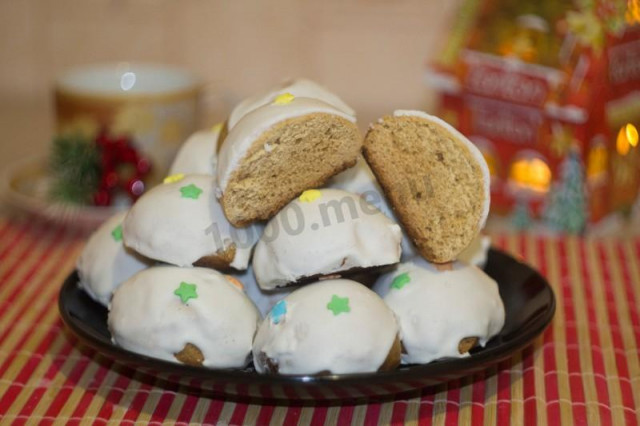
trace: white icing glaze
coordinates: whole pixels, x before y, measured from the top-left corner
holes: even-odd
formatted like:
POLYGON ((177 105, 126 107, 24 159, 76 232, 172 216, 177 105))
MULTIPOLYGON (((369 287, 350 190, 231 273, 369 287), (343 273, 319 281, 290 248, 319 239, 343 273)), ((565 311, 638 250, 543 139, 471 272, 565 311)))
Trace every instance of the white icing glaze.
POLYGON ((233 128, 241 118, 257 108, 270 103, 279 95, 286 93, 290 93, 296 97, 300 97, 318 99, 333 106, 339 110, 351 116, 355 116, 355 111, 342 101, 339 97, 322 86, 310 80, 300 78, 288 83, 281 85, 277 89, 272 89, 264 93, 245 99, 234 108, 229 117, 227 123, 229 129, 233 128))
POLYGON ((204 130, 193 133, 184 143, 179 150, 173 162, 169 171, 169 175, 180 173, 187 174, 198 174, 215 175, 217 167, 217 145, 221 127, 216 125, 212 130, 204 130))
POLYGON ((469 354, 459 354, 458 345, 464 337, 478 337, 480 346, 484 346, 489 339, 499 333, 504 324, 505 313, 496 282, 475 266, 454 261, 452 271, 439 271, 431 264, 421 259, 415 259, 414 261, 400 264, 396 271, 381 276, 373 288, 394 312, 399 322, 401 338, 407 353, 403 355, 403 363, 426 363, 444 357, 461 357, 469 354), (394 279, 405 272, 411 280, 399 289, 391 287, 394 279))
POLYGON ((215 254, 219 250, 223 250, 235 243, 236 253, 231 265, 235 269, 246 269, 250 258, 252 247, 259 238, 262 226, 257 224, 242 229, 233 227, 227 220, 214 191, 214 178, 206 175, 188 175, 178 182, 158 185, 143 195, 132 207, 123 223, 124 241, 127 246, 150 258, 179 266, 189 266, 202 257, 215 254), (195 199, 182 197, 180 189, 190 185, 196 185, 203 192, 195 199))
POLYGON ((392 114, 397 117, 404 116, 410 116, 419 117, 437 125, 443 128, 449 132, 458 140, 465 144, 468 149, 477 162, 480 167, 483 177, 484 200, 483 209, 479 226, 480 229, 484 227, 489 212, 490 202, 490 176, 488 166, 482 154, 477 147, 456 129, 443 120, 435 116, 430 115, 424 112, 415 110, 397 110, 392 114))
POLYGON ((203 365, 207 367, 224 368, 244 367, 247 363, 256 329, 261 317, 258 310, 242 291, 214 270, 203 268, 182 268, 171 266, 156 266, 140 272, 122 284, 115 292, 110 307, 108 324, 114 343, 134 352, 178 363, 174 355, 182 350, 187 343, 195 345, 204 355, 203 365), (188 299, 185 304, 178 295, 174 294, 182 282, 196 285, 197 298, 188 299))
POLYGON ((312 201, 301 201, 299 197, 291 202, 268 222, 263 234, 256 247, 253 260, 254 273, 259 284, 263 289, 271 289, 289 284, 302 278, 320 274, 327 275, 355 268, 364 268, 396 263, 400 260, 402 232, 399 226, 373 206, 357 195, 335 189, 321 189, 320 197, 312 201), (339 216, 336 211, 342 212, 339 216))
POLYGON ((113 292, 120 284, 139 271, 148 267, 154 262, 145 258, 124 246, 122 240, 118 240, 112 234, 122 222, 127 212, 123 211, 114 215, 105 222, 92 234, 79 257, 76 265, 79 278, 79 286, 85 290, 91 298, 105 306, 109 303, 113 292))
POLYGON ((246 270, 239 272, 230 272, 229 275, 237 279, 243 284, 245 292, 247 295, 254 303, 262 315, 265 316, 269 313, 274 305, 292 292, 295 289, 292 287, 275 289, 270 291, 263 290, 258 285, 253 272, 252 266, 250 265, 246 270))
MULTIPOLYGON (((345 113, 326 103, 316 99, 298 97, 285 104, 276 104, 270 103, 254 110, 244 116, 234 127, 230 129, 220 150, 218 158, 218 168, 217 172, 219 186, 223 192, 232 173, 238 166, 256 139, 266 131, 279 122, 289 119, 317 113, 336 115, 355 123, 355 117, 345 113)), ((276 151, 270 150, 276 155, 276 151)))
POLYGON ((491 244, 491 240, 488 235, 478 234, 472 241, 467 248, 464 249, 458 256, 458 260, 482 268, 486 265, 488 253, 491 244))
POLYGON ((326 370, 338 374, 377 371, 388 355, 398 332, 397 324, 392 312, 377 295, 363 285, 349 280, 339 279, 319 282, 302 287, 283 299, 286 312, 283 316, 271 314, 264 319, 259 328, 254 341, 253 349, 254 363, 258 371, 263 373, 259 359, 261 353, 278 363, 280 374, 314 374, 326 370), (347 298, 350 311, 336 314, 327 307, 334 295, 340 298, 347 298))
MULTIPOLYGON (((355 166, 348 169, 334 176, 327 183, 325 187, 344 190, 359 195, 377 208, 384 214, 398 224, 398 221, 394 213, 372 171, 366 162, 362 155, 360 155, 355 166)), ((415 247, 411 242, 408 236, 403 231, 402 242, 402 259, 408 259, 412 257, 417 253, 415 247)))

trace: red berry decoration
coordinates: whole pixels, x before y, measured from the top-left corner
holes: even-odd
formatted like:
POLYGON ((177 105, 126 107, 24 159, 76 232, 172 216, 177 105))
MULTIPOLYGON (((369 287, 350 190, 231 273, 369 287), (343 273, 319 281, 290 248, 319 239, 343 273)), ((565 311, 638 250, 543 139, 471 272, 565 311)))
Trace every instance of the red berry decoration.
POLYGON ((94 194, 94 204, 97 206, 109 206, 111 202, 111 198, 110 193, 106 190, 100 189, 102 190, 100 190, 94 194))
POLYGON ((49 164, 52 180, 49 195, 54 200, 66 203, 83 205, 92 204, 99 206, 109 206, 116 198, 121 199, 124 192, 133 202, 141 195, 145 188, 144 180, 151 170, 150 162, 138 152, 129 136, 112 137, 106 129, 102 129, 92 140, 82 135, 59 135, 53 141, 49 164))
POLYGON ((101 178, 99 187, 94 197, 94 204, 104 206, 110 205, 116 192, 124 191, 133 202, 142 194, 145 188, 144 179, 149 173, 151 169, 150 162, 140 154, 134 146, 130 138, 126 136, 110 137, 106 131, 101 131, 96 139, 96 145, 101 153, 101 178))

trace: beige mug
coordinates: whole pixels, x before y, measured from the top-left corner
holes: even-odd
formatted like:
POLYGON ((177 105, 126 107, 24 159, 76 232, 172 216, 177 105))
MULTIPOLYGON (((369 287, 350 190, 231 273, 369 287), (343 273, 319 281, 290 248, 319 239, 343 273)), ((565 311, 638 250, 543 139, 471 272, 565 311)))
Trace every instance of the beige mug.
POLYGON ((92 65, 71 70, 58 78, 55 83, 55 103, 57 134, 80 134, 92 138, 102 129, 106 129, 112 136, 127 136, 131 138, 135 147, 151 162, 152 168, 148 183, 156 183, 165 175, 180 145, 197 127, 199 100, 201 85, 192 74, 177 68, 161 65, 119 63, 115 64, 92 65))

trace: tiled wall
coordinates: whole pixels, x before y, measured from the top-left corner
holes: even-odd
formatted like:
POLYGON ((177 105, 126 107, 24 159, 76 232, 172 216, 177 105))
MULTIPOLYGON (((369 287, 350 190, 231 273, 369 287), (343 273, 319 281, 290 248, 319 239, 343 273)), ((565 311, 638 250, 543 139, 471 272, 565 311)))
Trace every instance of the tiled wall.
POLYGON ((423 81, 424 64, 443 42, 461 0, 446 2, 419 0, 298 1, 290 0, 267 1, 157 0, 0 0, 0 125, 7 125, 26 140, 29 134, 22 132, 14 115, 19 114, 26 123, 34 113, 32 136, 37 135, 39 140, 11 148, 2 143, 1 159, 33 151, 45 144, 51 129, 50 87, 55 76, 65 69, 79 64, 114 61, 139 61, 177 64, 193 71, 207 82, 204 125, 220 118, 236 101, 249 94, 278 82, 285 77, 306 76, 320 81, 335 91, 358 111, 364 127, 368 121, 395 108, 429 108, 432 94, 423 81))

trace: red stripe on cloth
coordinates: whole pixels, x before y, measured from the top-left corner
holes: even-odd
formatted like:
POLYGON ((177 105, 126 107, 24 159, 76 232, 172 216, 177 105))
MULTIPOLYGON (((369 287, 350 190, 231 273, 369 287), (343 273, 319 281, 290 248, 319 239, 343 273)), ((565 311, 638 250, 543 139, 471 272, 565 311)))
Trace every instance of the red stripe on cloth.
MULTIPOLYGON (((13 227, 8 221, 3 221, 5 222, 0 222, 0 241, 4 241, 5 238, 10 229, 14 228, 13 227)), ((0 256, 0 261, 4 259, 0 256)))
POLYGON ((203 423, 208 424, 217 424, 221 413, 225 403, 223 400, 217 399, 212 399, 207 412, 204 419, 203 423))
MULTIPOLYGON (((619 259, 623 277, 623 281, 625 292, 625 297, 628 302, 628 308, 635 340, 636 347, 640 347, 640 316, 637 308, 640 304, 640 294, 635 294, 633 287, 631 275, 629 268, 629 263, 631 260, 627 258, 626 252, 623 248, 622 244, 616 244, 616 252, 619 259)), ((637 260, 640 261, 640 254, 637 260)))
POLYGON ((91 360, 83 355, 82 358, 77 361, 75 366, 71 371, 62 385, 61 389, 59 389, 54 399, 50 404, 45 416, 55 418, 57 417, 60 411, 67 401, 74 388, 91 362, 91 360))
MULTIPOLYGON (((567 362, 572 403, 572 409, 574 421, 578 424, 587 424, 587 418, 585 402, 584 389, 582 378, 580 362, 580 353, 578 347, 579 343, 577 334, 575 328, 565 326, 567 354, 567 362)), ((575 309, 573 305, 573 295, 571 287, 571 278, 568 265, 567 250, 565 239, 557 239, 560 262, 560 270, 561 282, 563 290, 563 297, 562 301, 565 306, 565 315, 566 323, 576 323, 575 309)))
POLYGON ((535 397, 536 396, 535 379, 534 358, 534 346, 530 346, 524 350, 522 354, 523 382, 523 390, 524 408, 523 412, 525 425, 535 425, 538 423, 537 416, 537 405, 535 397))
POLYGON ((436 391, 434 387, 429 387, 431 388, 424 389, 420 404, 419 412, 418 416, 420 424, 431 424, 432 422, 434 401, 436 391))
POLYGON ((162 380, 162 383, 158 378, 154 383, 154 387, 158 387, 159 384, 162 389, 159 397, 156 406, 149 420, 151 422, 161 422, 165 420, 170 408, 174 401, 177 393, 180 392, 180 384, 179 386, 180 377, 176 375, 170 375, 166 380, 162 380))
MULTIPOLYGON (((27 232, 33 225, 27 222, 23 222, 18 225, 19 229, 18 230, 9 241, 3 241, 2 247, 4 247, 0 251, 0 259, 4 259, 4 258, 16 245, 24 236, 27 232)), ((5 229, 8 231, 8 227, 5 229)))
MULTIPOLYGON (((6 258, 10 252, 14 257, 13 263, 9 263, 9 266, 0 277, 0 283, 8 283, 13 275, 22 268, 24 264, 24 260, 41 241, 46 235, 47 228, 43 224, 38 224, 34 229, 29 232, 25 229, 16 234, 13 239, 4 249, 0 256, 6 268, 8 260, 6 258), (24 244, 20 250, 16 252, 16 247, 24 238, 28 238, 28 242, 24 244)), ((12 289, 4 289, 11 292, 4 295, 0 308, 0 317, 2 317, 9 306, 11 306, 16 297, 24 287, 25 278, 17 285, 12 289)), ((41 256, 33 265, 28 272, 32 274, 37 270, 43 257, 41 256)), ((43 249, 43 253, 50 250, 53 245, 52 240, 49 245, 43 249)), ((60 238, 60 231, 55 237, 60 238)), ((0 284, 1 287, 7 284, 0 284)))
MULTIPOLYGON (((153 386, 145 382, 141 382, 141 385, 138 392, 132 401, 123 418, 123 423, 127 421, 135 422, 139 416, 146 403, 147 400, 151 394, 151 390, 153 386)), ((136 372, 136 376, 140 377, 143 373, 136 372)), ((155 386, 155 379, 153 383, 155 386)))
MULTIPOLYGON (((59 272, 55 267, 60 265, 49 264, 47 268, 48 272, 37 285, 32 283, 28 284, 36 273, 42 270, 43 263, 49 258, 54 250, 60 250, 62 254, 66 248, 73 243, 73 234, 68 235, 66 239, 62 230, 58 230, 42 251, 40 255, 28 271, 5 298, 0 306, 0 318, 4 317, 8 308, 12 306, 18 296, 26 293, 30 295, 36 295, 30 300, 37 300, 44 287, 51 285, 50 279, 59 272), (64 241, 63 247, 60 247, 60 240, 64 241)), ((21 255, 19 259, 7 272, 7 274, 0 278, 5 283, 22 265, 21 255)), ((21 318, 26 310, 32 306, 24 302, 16 318, 21 318)), ((42 235, 41 233, 35 236, 33 241, 26 247, 25 252, 30 251, 34 245, 42 235)), ((4 341, 13 328, 8 327, 0 335, 0 341, 4 341)), ((0 376, 4 375, 4 370, 0 369, 0 376)))
POLYGON ((587 254, 584 240, 580 240, 578 247, 581 279, 585 293, 587 304, 586 309, 589 326, 589 331, 591 346, 592 367, 594 375, 594 381, 598 402, 607 406, 599 405, 598 408, 600 419, 605 425, 612 424, 611 411, 607 408, 610 404, 610 400, 609 396, 607 383, 605 379, 606 373, 604 358, 601 350, 599 350, 602 346, 597 326, 592 326, 598 323, 594 301, 594 286, 589 276, 589 272, 587 264, 587 254))
MULTIPOLYGON (((248 405, 243 403, 237 403, 230 418, 229 425, 243 425, 244 421, 248 407, 248 405)), ((294 424, 292 423, 284 423, 287 424, 294 424)))
POLYGON ((285 415, 283 424, 286 425, 293 425, 298 423, 302 410, 302 408, 298 406, 292 406, 288 407, 285 415))
POLYGON ((394 425, 403 425, 405 420, 407 409, 411 402, 403 403, 395 403, 392 408, 392 413, 390 421, 394 425))
MULTIPOLYGON (((113 364, 113 361, 108 361, 103 365, 99 365, 98 369, 95 374, 92 380, 87 387, 73 412, 71 417, 83 418, 92 401, 96 396, 96 390, 101 388, 113 364)), ((91 358, 93 362, 97 362, 96 355, 91 358)))
MULTIPOLYGON (((537 406, 535 398, 536 389, 535 388, 535 375, 533 355, 533 344, 522 351, 522 368, 523 372, 522 377, 523 407, 523 422, 528 425, 533 425, 537 424, 537 406)), ((520 251, 525 259, 528 260, 532 258, 533 254, 529 252, 529 240, 536 237, 520 234, 518 242, 520 251)))
POLYGON ((310 423, 311 426, 319 426, 324 425, 326 418, 328 409, 325 405, 321 407, 315 407, 313 413, 310 423))
POLYGON ((499 363, 497 375, 497 405, 496 416, 498 425, 510 425, 511 397, 510 381, 511 383, 510 371, 512 368, 512 360, 507 360, 499 363))
POLYGON ((381 407, 382 403, 374 403, 367 406, 367 409, 365 415, 364 421, 363 425, 378 425, 381 407))
POLYGON ((275 406, 271 405, 262 405, 260 409, 260 411, 257 417, 256 422, 257 425, 264 425, 269 424, 269 422, 272 417, 273 413, 275 409, 275 406))
MULTIPOLYGON (((24 266, 24 260, 31 252, 38 243, 41 243, 41 239, 45 234, 45 230, 42 226, 37 229, 29 242, 23 246, 19 252, 12 252, 15 256, 14 260, 0 276, 0 286, 7 285, 11 277, 24 266)), ((11 306, 16 297, 24 287, 25 278, 23 280, 16 284, 12 290, 8 288, 4 291, 11 291, 8 295, 5 295, 0 306, 0 318, 9 306, 11 306)), ((42 256, 33 264, 31 269, 28 272, 36 271, 41 264, 42 256)), ((43 253, 53 246, 53 242, 47 247, 44 248, 43 253)), ((6 261, 3 257, 3 262, 7 262, 6 261)), ((18 239, 14 245, 17 245, 18 239)), ((7 264, 3 263, 6 268, 7 264)))
MULTIPOLYGON (((0 377, 3 377, 19 351, 31 337, 36 326, 42 324, 42 318, 49 312, 48 309, 42 309, 39 313, 28 326, 20 339, 12 349, 10 354, 0 366, 0 377)), ((51 284, 50 280, 58 271, 55 270, 55 265, 51 263, 49 272, 43 276, 42 282, 35 286, 27 286, 30 293, 39 294, 44 286, 51 284)), ((20 284, 26 283, 33 275, 39 266, 39 262, 36 262, 20 284)), ((33 308, 27 303, 23 303, 16 315, 16 318, 21 318, 27 310, 33 308)), ((10 327, 8 327, 0 336, 0 341, 4 341, 9 333, 14 330, 10 327)), ((53 247, 53 243, 47 250, 43 251, 42 257, 48 256, 53 247)), ((23 374, 25 369, 24 366, 19 374, 23 374)), ((60 328, 60 324, 54 324, 50 327, 56 326, 60 328)), ((18 285, 17 290, 24 286, 18 285)), ((44 348, 43 350, 37 353, 44 353, 44 348)), ((23 377, 28 379, 29 375, 23 377)), ((26 370, 30 373, 33 369, 30 370, 26 370)), ((52 239, 53 242, 58 239, 52 239)))
MULTIPOLYGON (((618 244, 616 248, 622 271, 624 288, 625 288, 625 299, 629 302, 627 303, 631 325, 631 330, 633 331, 635 348, 640 351, 640 316, 638 312, 638 306, 640 306, 640 294, 635 294, 633 287, 631 275, 628 264, 630 260, 626 258, 626 253, 623 249, 622 244, 618 244)), ((640 409, 640 407, 635 407, 635 409, 640 409)), ((640 256, 638 256, 638 260, 640 260, 640 256)))
POLYGON ((170 408, 172 404, 175 399, 175 393, 163 391, 157 403, 154 411, 151 417, 150 421, 152 422, 156 421, 160 422, 164 421, 170 408))
POLYGON ((445 425, 458 426, 460 403, 460 380, 456 379, 457 380, 450 381, 447 385, 447 395, 446 408, 445 425))
POLYGON ((133 377, 135 374, 135 370, 128 368, 122 368, 118 371, 118 376, 104 400, 104 402, 99 411, 96 417, 110 419, 113 413, 114 405, 118 404, 124 394, 124 390, 128 389, 131 381, 129 377, 133 377))
MULTIPOLYGON (((149 409, 153 409, 153 410, 148 421, 151 423, 156 422, 161 422, 165 419, 172 404, 175 399, 176 393, 180 391, 180 387, 178 383, 179 377, 172 375, 165 380, 157 376, 151 385, 151 389, 156 388, 157 393, 160 395, 157 399, 155 407, 150 406, 149 409)), ((148 393, 145 402, 139 411, 138 409, 138 416, 149 398, 151 397, 151 393, 148 393)))
MULTIPOLYGON (((49 385, 51 381, 59 371, 66 358, 73 348, 72 344, 66 342, 60 350, 55 356, 54 360, 40 380, 41 386, 37 387, 31 394, 27 401, 20 411, 20 415, 30 415, 41 399, 45 392, 49 389, 49 385)), ((4 402, 0 402, 0 412, 4 412, 6 411, 3 406, 4 402)), ((13 398, 8 405, 8 406, 13 402, 13 398)), ((17 398, 17 394, 12 396, 17 398)))
POLYGON ((339 413, 338 414, 337 423, 338 425, 342 425, 351 424, 355 408, 355 406, 351 405, 341 406, 339 413))
MULTIPOLYGON (((36 326, 42 323, 42 318, 50 311, 43 308, 24 332, 22 336, 15 346, 11 350, 10 354, 0 367, 0 377, 4 377, 6 372, 15 359, 18 352, 24 346, 31 336, 36 326)), ((13 386, 11 392, 7 392, 0 401, 0 412, 6 410, 13 402, 20 392, 21 386, 13 386)), ((33 371, 37 366, 38 362, 27 362, 18 374, 19 379, 18 383, 26 383, 29 379, 33 371)), ((29 286, 30 291, 36 294, 40 293, 41 288, 49 283, 52 276, 58 272, 53 269, 55 265, 51 263, 51 269, 48 274, 44 275, 41 283, 36 286, 29 286)), ((44 354, 48 343, 47 339, 51 339, 51 329, 55 327, 60 328, 60 324, 52 323, 43 337, 44 344, 41 342, 37 343, 37 350, 36 354, 44 354)), ((26 282, 40 265, 37 261, 32 268, 20 284, 26 282)), ((31 308, 28 303, 23 303, 23 305, 17 314, 17 318, 22 317, 27 309, 31 308)), ((0 337, 0 341, 4 340, 12 329, 8 328, 0 337)), ((43 253, 43 257, 47 255, 51 250, 54 245, 50 245, 43 253)), ((50 241, 55 242, 59 238, 54 238, 50 241)), ((19 284, 17 288, 22 287, 19 284)))
MULTIPOLYGON (((555 357, 555 339, 553 326, 549 326, 543 334, 543 347, 544 367, 547 372, 554 372, 549 374, 544 374, 545 390, 546 402, 559 401, 559 388, 557 374, 557 365, 555 357)), ((539 265, 540 273, 544 276, 548 276, 549 267, 548 266, 546 253, 545 240, 540 239, 536 241, 536 249, 539 260, 539 265)), ((551 404, 547 403, 546 407, 547 415, 547 420, 550 425, 560 424, 561 418, 559 404, 551 404)), ((561 304, 560 295, 556 289, 555 294, 558 304, 561 304)))
MULTIPOLYGON (((0 413, 5 412, 13 403, 18 396, 24 384, 28 383, 32 373, 42 361, 42 356, 49 347, 50 343, 57 337, 61 331, 60 327, 55 323, 50 325, 49 329, 46 333, 34 352, 18 374, 14 380, 13 389, 5 394, 0 401, 0 413)), ((37 388, 33 392, 40 390, 44 392, 46 387, 41 388, 37 388)), ((8 358, 15 359, 14 353, 8 358)), ((68 345, 68 351, 71 351, 71 345, 68 345)), ((27 406, 30 404, 27 401, 27 406)))
POLYGON ((176 419, 177 423, 183 422, 188 424, 190 422, 198 402, 202 395, 199 393, 195 395, 193 394, 187 394, 184 400, 179 414, 176 419))
POLYGON ((636 421, 635 412, 635 404, 633 398, 633 389, 631 385, 629 370, 627 362, 625 346, 620 331, 621 325, 617 313, 617 309, 611 309, 610 307, 617 307, 615 299, 613 295, 613 286, 610 269, 610 262, 615 262, 615 259, 608 259, 602 242, 597 242, 597 251, 602 267, 601 269, 607 291, 605 292, 607 312, 608 312, 609 322, 612 326, 612 331, 611 335, 614 346, 614 357, 616 362, 617 372, 619 378, 618 382, 620 387, 623 406, 631 410, 624 410, 624 415, 627 422, 636 421))
POLYGON ((475 374, 473 381, 471 399, 472 404, 471 409, 471 420, 473 425, 482 425, 484 422, 484 403, 486 388, 486 376, 485 372, 475 374))

